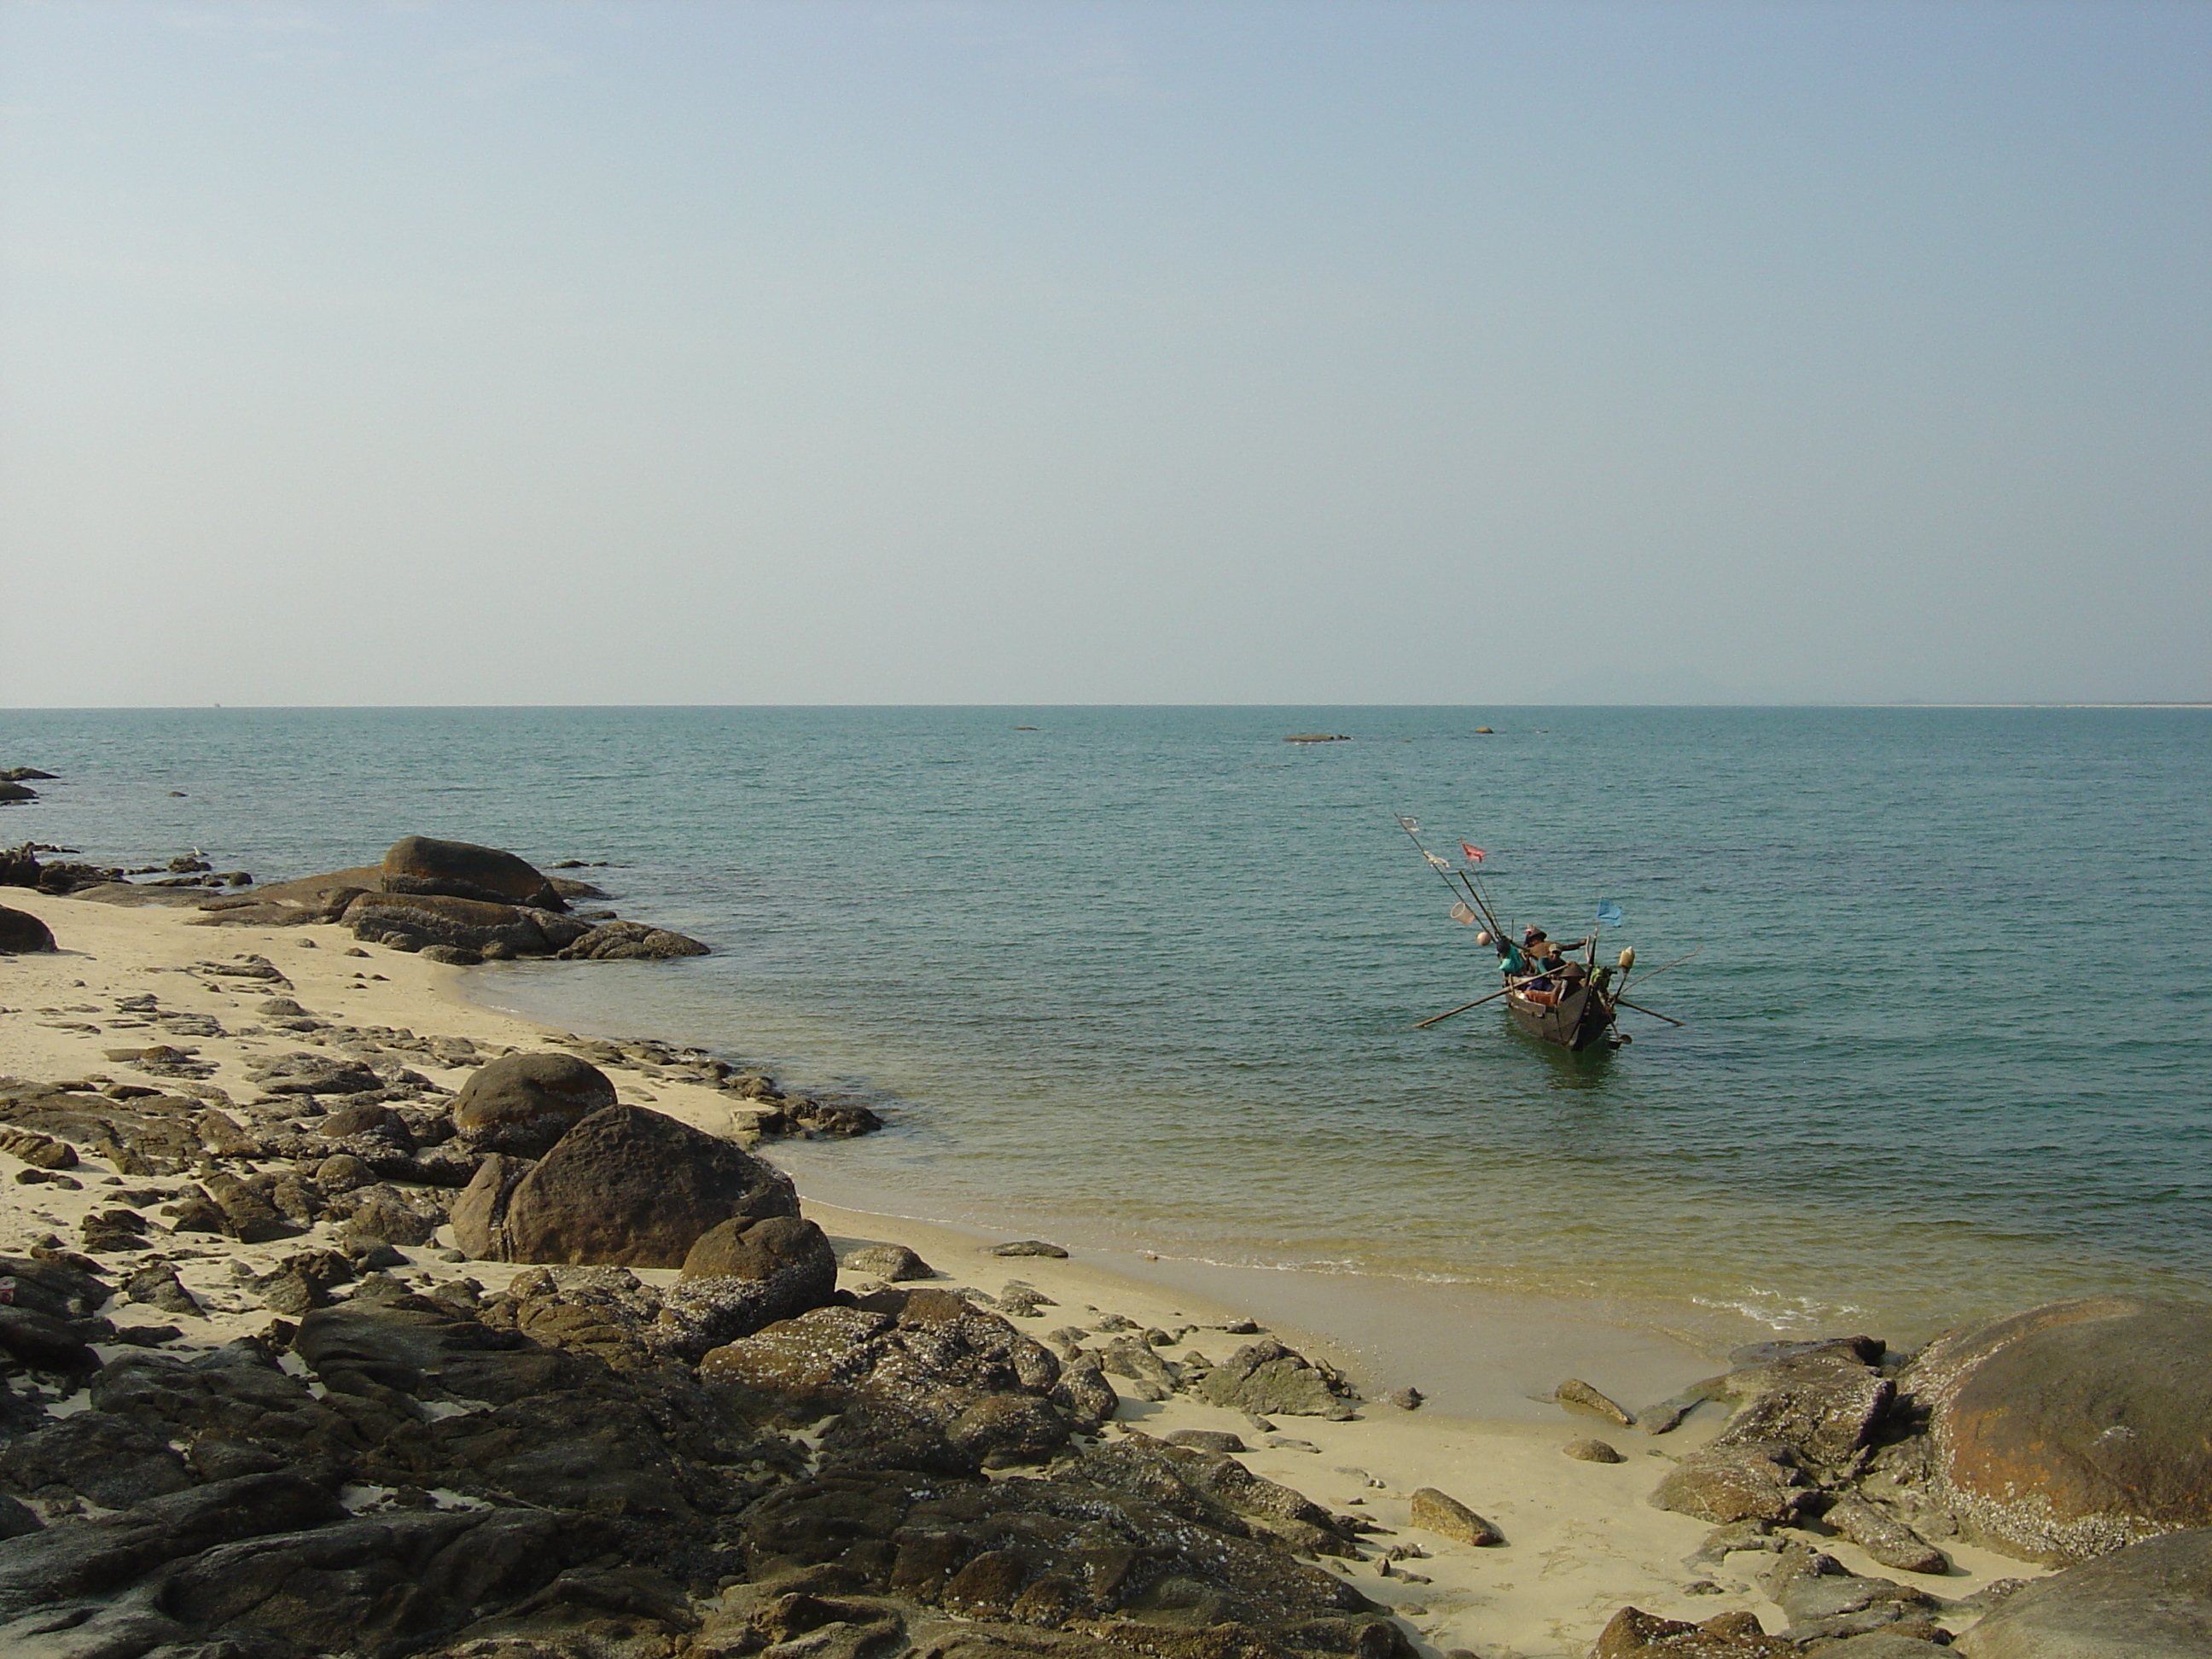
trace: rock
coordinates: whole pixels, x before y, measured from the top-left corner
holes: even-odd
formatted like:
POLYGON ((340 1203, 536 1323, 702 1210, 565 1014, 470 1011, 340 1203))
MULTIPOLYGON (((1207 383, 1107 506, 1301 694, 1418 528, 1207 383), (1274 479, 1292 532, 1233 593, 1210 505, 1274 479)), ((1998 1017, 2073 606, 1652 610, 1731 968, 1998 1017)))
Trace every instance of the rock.
POLYGON ((1929 1544, 1901 1520, 1857 1497, 1848 1494, 1835 1500, 1821 1518, 1881 1565, 1904 1571, 1926 1574, 1943 1574, 1948 1571, 1949 1560, 1943 1552, 1929 1544))
POLYGON ((1241 1454, 1249 1449, 1240 1436, 1230 1431, 1188 1429, 1174 1431, 1164 1437, 1167 1443, 1222 1454, 1241 1454))
POLYGON ((1554 1402, 1569 1411, 1595 1417, 1622 1428, 1634 1427, 1634 1419, 1628 1412, 1590 1385, 1577 1379, 1570 1378, 1558 1386, 1553 1395, 1554 1402))
POLYGON ((1425 1397, 1417 1387, 1407 1386, 1390 1392, 1384 1396, 1385 1401, 1399 1409, 1409 1412, 1419 1409, 1425 1401, 1425 1397))
POLYGON ((453 1116, 456 1136, 472 1150, 528 1158, 542 1158, 565 1133, 588 1115, 617 1104, 617 1088, 601 1070, 573 1055, 554 1053, 506 1054, 478 1068, 466 1080, 453 1103, 453 1116))
POLYGON ((830 1411, 860 1406, 921 1427, 969 1455, 1029 1462, 1065 1443, 1067 1424, 1047 1402, 1061 1377, 1060 1364, 1047 1348, 1017 1332, 1009 1322, 945 1291, 881 1291, 862 1307, 824 1306, 714 1350, 700 1363, 702 1381, 738 1385, 770 1398, 796 1420, 811 1420, 830 1411), (988 1404, 999 1395, 1020 1395, 1028 1404, 988 1404))
POLYGON ((571 1127, 544 1159, 515 1179, 511 1159, 488 1158, 453 1212, 457 1241, 476 1260, 679 1267, 700 1237, 728 1219, 797 1215, 798 1203, 789 1178, 735 1146, 658 1113, 617 1105, 591 1114, 571 1127))
POLYGON ((10 781, 56 781, 58 775, 34 767, 17 766, 0 771, 0 777, 10 781))
POLYGON ((358 939, 387 944, 396 941, 415 951, 428 945, 445 945, 474 951, 487 958, 550 956, 588 931, 588 925, 545 909, 436 895, 372 892, 359 894, 349 902, 341 920, 358 939))
POLYGON ((462 966, 479 965, 486 959, 479 951, 465 946, 441 945, 432 945, 422 947, 421 953, 426 959, 449 965, 462 966))
POLYGON ((877 1244, 857 1249, 843 1257, 841 1266, 847 1271, 877 1277, 892 1284, 936 1278, 936 1270, 909 1248, 895 1244, 877 1244))
POLYGON ((352 1243, 375 1242, 412 1248, 428 1244, 446 1218, 441 1212, 416 1204, 392 1188, 380 1185, 357 1191, 347 1226, 347 1237, 352 1243))
POLYGON ((121 1509, 198 1484, 182 1461, 162 1437, 129 1419, 96 1410, 79 1413, 8 1443, 0 1453, 0 1477, 18 1491, 34 1495, 52 1487, 78 1494, 106 1508, 121 1509))
POLYGON ((1606 1626, 1592 1650, 1592 1659, 1760 1659, 1796 1653, 1795 1644, 1764 1635, 1756 1617, 1747 1613, 1726 1613, 1700 1624, 1659 1617, 1631 1606, 1622 1607, 1606 1626))
POLYGON ((199 1304, 179 1279, 173 1268, 166 1265, 153 1265, 137 1271, 125 1282, 124 1293, 128 1301, 151 1305, 162 1312, 198 1316, 201 1311, 199 1304))
POLYGON ((1064 1248, 1040 1240, 1024 1240, 1007 1243, 993 1247, 988 1253, 997 1257, 1046 1257, 1066 1260, 1069 1254, 1064 1248))
POLYGON ((0 1352, 27 1367, 39 1370, 78 1372, 96 1370, 100 1362, 94 1352, 69 1324, 56 1317, 27 1307, 0 1305, 0 1352))
POLYGON ((1410 1525, 1472 1546, 1486 1547, 1505 1542, 1502 1531, 1460 1501, 1436 1489, 1425 1486, 1415 1491, 1411 1497, 1410 1525))
POLYGON ((21 954, 53 952, 57 948, 53 935, 43 921, 32 914, 0 905, 0 954, 21 954))
POLYGON ((204 1181, 205 1195, 221 1212, 227 1233, 247 1243, 269 1242, 295 1236, 301 1229, 283 1217, 260 1192, 234 1176, 217 1171, 204 1181))
POLYGON ((27 803, 39 799, 38 793, 22 783, 10 780, 0 779, 0 804, 27 803))
POLYGON ((1800 1487, 1802 1477, 1788 1448, 1773 1442, 1765 1446, 1707 1447, 1686 1458, 1664 1477, 1649 1499, 1652 1505, 1720 1524, 1747 1520, 1778 1522, 1794 1519, 1808 1494, 1800 1487))
POLYGON ((2212 1419, 2212 1307, 2106 1297, 2055 1304, 1939 1336, 1899 1374, 1899 1385, 1929 1417, 1942 1499, 1971 1539, 2031 1559, 2058 1563, 2094 1556, 2162 1533, 2212 1525, 2212 1443, 2203 1426, 2212 1419))
POLYGON ((1197 1382, 1193 1391, 1213 1404, 1255 1414, 1348 1415, 1347 1395, 1335 1378, 1272 1338, 1243 1346, 1197 1382))
POLYGON ((1955 1650, 1973 1659, 2197 1659, 2212 1651, 2212 1529, 2200 1528, 2175 1532, 2134 1545, 2028 1584, 2008 1597, 1954 1643, 1955 1650))
POLYGON ((1832 1475, 1855 1473, 1863 1450, 1890 1405, 1894 1390, 1891 1381, 1862 1360, 1857 1339, 1849 1339, 1736 1373, 1727 1381, 1731 1389, 1751 1396, 1712 1443, 1716 1446, 1756 1446, 1776 1442, 1790 1448, 1807 1468, 1832 1475))
POLYGON ((338 1153, 320 1160, 313 1172, 317 1186, 328 1194, 335 1194, 370 1184, 374 1179, 374 1173, 362 1159, 349 1153, 338 1153))
POLYGON ((328 1491, 289 1470, 222 1480, 159 1497, 87 1524, 48 1529, 0 1542, 0 1617, 112 1590, 162 1565, 216 1549, 234 1540, 313 1527, 343 1516, 345 1512, 328 1491))
POLYGON ((247 1077, 269 1093, 280 1095, 337 1094, 359 1093, 382 1088, 382 1080, 370 1066, 358 1059, 338 1058, 302 1052, 272 1057, 248 1066, 247 1077))
POLYGON ((685 1255, 678 1284, 666 1299, 671 1310, 690 1322, 695 1333, 681 1355, 695 1360, 712 1348, 827 1304, 835 1291, 838 1264, 829 1242, 817 1224, 793 1215, 761 1218, 737 1217, 703 1233, 685 1255))
POLYGON ((1931 1624, 1887 1627, 1823 1645, 1814 1650, 1826 1659, 1941 1659, 1954 1650, 1948 1643, 1936 1639, 1937 1635, 1948 1634, 1931 1624))
POLYGON ((382 886, 387 893, 441 896, 559 912, 567 907, 546 876, 515 854, 474 844, 410 836, 398 841, 386 852, 381 862, 382 886))
POLYGON ((1800 1641, 1825 1637, 1850 1637, 1909 1620, 1923 1622, 1941 1611, 1938 1602, 1920 1589, 1887 1579, 1850 1574, 1832 1558, 1800 1544, 1784 1544, 1765 1581, 1766 1592, 1790 1620, 1789 1636, 1800 1641))
POLYGON ((710 954, 709 947, 700 941, 676 933, 633 921, 612 921, 601 923, 565 945, 557 952, 561 959, 572 961, 659 960, 710 954))
POLYGON ((1626 1461, 1619 1450, 1602 1439, 1587 1438, 1567 1443, 1560 1449, 1565 1456, 1579 1461, 1616 1465, 1626 1461))

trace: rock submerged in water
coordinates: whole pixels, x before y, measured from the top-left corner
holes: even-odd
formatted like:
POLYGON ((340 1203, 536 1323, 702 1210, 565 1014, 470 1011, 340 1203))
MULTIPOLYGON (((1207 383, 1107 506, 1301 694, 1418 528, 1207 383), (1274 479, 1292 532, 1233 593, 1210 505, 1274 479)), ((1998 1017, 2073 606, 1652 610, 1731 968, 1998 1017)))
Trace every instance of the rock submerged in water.
POLYGON ((567 906, 550 879, 526 860, 511 853, 475 844, 410 835, 392 845, 381 860, 382 887, 386 893, 441 896, 560 912, 567 906))

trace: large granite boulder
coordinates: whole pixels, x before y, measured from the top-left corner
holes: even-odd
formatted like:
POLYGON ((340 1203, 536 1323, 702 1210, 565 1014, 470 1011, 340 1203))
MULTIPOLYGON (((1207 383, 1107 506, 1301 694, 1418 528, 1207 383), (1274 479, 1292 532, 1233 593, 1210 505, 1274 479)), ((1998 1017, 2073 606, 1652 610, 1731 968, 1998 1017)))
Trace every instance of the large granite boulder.
POLYGON ((2212 1528, 2171 1533, 2067 1570, 2019 1589, 1956 1641, 1954 1649, 1973 1659, 2197 1659, 2212 1651, 2212 1528))
POLYGON ((454 1103, 453 1115, 457 1137, 472 1150, 540 1158, 569 1129, 588 1115, 617 1104, 616 1087, 600 1069, 574 1055, 556 1053, 506 1054, 477 1069, 465 1083, 454 1103))
POLYGON ((53 934, 42 920, 29 913, 6 907, 0 907, 0 954, 23 954, 56 951, 57 947, 53 934))
POLYGON ((381 861, 382 885, 386 892, 434 895, 560 911, 567 906, 550 880, 533 866, 513 854, 475 844, 410 836, 394 843, 381 861))
POLYGON ((2105 1297, 2053 1304, 1942 1335, 1900 1374, 1898 1386, 1929 1414, 1940 1494, 1969 1537, 2027 1558, 2057 1563, 2081 1560, 2167 1532, 2212 1525, 2212 1307, 2105 1297))
POLYGON ((554 1264, 680 1267, 700 1237, 727 1220, 797 1215, 798 1201, 788 1177, 736 1146, 659 1113, 617 1105, 585 1116, 564 1134, 544 1159, 520 1174, 517 1159, 488 1157, 453 1209, 453 1224, 459 1246, 474 1258, 554 1264))
POLYGON ((357 938, 417 950, 438 945, 495 957, 550 956, 590 931, 590 925, 546 909, 434 894, 362 893, 349 902, 341 919, 357 938))

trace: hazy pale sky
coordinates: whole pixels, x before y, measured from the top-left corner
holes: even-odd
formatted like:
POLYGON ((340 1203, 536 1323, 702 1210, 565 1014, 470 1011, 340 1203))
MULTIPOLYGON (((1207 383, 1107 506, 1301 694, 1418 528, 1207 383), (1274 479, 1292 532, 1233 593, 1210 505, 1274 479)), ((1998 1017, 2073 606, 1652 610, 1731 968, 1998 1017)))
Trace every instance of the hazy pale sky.
POLYGON ((0 0, 1 704, 2191 699, 2212 695, 2212 4, 2188 3, 268 3, 0 0))

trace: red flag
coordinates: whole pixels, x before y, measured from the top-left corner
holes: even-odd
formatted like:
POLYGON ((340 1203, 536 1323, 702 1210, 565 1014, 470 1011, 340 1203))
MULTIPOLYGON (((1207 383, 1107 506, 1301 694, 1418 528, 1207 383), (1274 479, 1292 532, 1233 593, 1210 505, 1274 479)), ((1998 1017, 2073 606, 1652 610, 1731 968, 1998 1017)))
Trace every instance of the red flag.
POLYGON ((1484 860, 1486 855, 1483 850, 1463 842, 1460 843, 1463 854, 1470 861, 1480 862, 1484 860))

